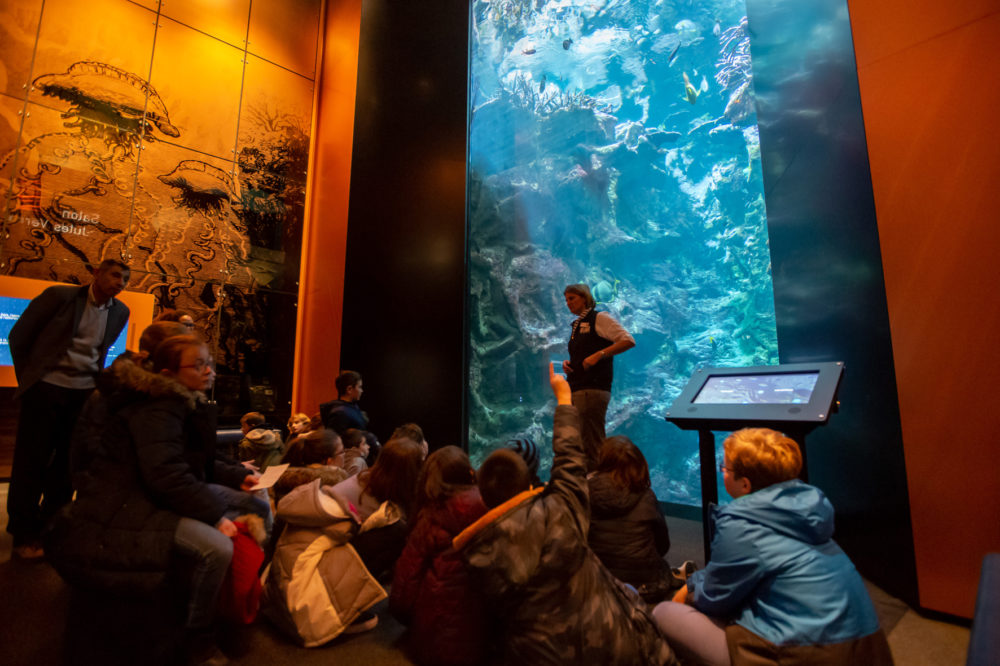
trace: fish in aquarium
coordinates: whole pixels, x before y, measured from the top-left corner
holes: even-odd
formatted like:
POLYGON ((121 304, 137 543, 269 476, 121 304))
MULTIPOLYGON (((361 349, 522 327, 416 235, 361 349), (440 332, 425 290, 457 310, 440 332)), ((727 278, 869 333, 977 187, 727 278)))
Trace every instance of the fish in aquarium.
POLYGON ((696 103, 700 94, 708 90, 708 85, 707 80, 703 77, 697 89, 692 85, 686 72, 682 73, 685 92, 684 98, 692 105, 696 103))
MULTIPOLYGON (((476 463, 502 442, 518 435, 549 442, 551 399, 536 368, 564 357, 569 318, 561 295, 564 284, 587 282, 596 298, 635 338, 638 345, 616 364, 613 396, 607 416, 607 433, 629 436, 647 455, 656 496, 665 501, 699 504, 700 492, 696 437, 671 427, 663 416, 694 370, 701 364, 738 366, 777 363, 778 356, 770 262, 745 7, 739 2, 710 2, 698 7, 670 0, 619 2, 566 0, 475 3, 470 54, 470 110, 467 175, 469 234, 469 448, 476 463)), ((551 462, 551 453, 543 450, 543 477, 551 462)))

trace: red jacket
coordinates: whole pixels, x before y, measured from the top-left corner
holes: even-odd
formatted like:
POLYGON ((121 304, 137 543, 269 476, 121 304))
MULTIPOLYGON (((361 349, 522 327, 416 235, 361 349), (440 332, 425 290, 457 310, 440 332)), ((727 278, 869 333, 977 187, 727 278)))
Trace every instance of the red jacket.
POLYGON ((477 488, 473 487, 455 495, 442 506, 428 506, 421 510, 405 547, 396 564, 388 607, 396 618, 410 626, 408 642, 412 658, 418 663, 446 666, 478 665, 484 662, 488 629, 484 600, 471 584, 464 562, 452 546, 452 539, 466 527, 487 512, 477 488))
MULTIPOLYGON (((218 607, 220 617, 241 624, 251 624, 256 617, 262 591, 262 587, 258 573, 265 559, 264 552, 245 520, 236 520, 237 535, 233 537, 233 554, 229 570, 220 592, 218 607)), ((259 531, 263 532, 262 519, 256 518, 260 523, 259 531)))

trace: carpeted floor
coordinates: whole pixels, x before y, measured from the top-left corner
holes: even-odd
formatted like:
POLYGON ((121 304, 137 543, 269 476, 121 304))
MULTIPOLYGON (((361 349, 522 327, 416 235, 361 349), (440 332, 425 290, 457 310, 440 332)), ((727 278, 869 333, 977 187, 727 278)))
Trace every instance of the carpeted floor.
MULTIPOLYGON (((152 643, 169 645, 177 636, 154 631, 152 642, 143 636, 164 610, 75 595, 48 564, 28 564, 10 559, 11 542, 5 531, 6 510, 0 516, 0 664, 7 666, 44 666, 68 663, 85 665, 148 664, 157 661, 148 654, 152 643)), ((307 649, 294 646, 261 620, 247 628, 240 641, 243 654, 234 658, 232 663, 249 666, 284 666, 341 665, 392 666, 412 664, 400 646, 405 629, 386 612, 384 602, 375 608, 381 621, 371 632, 339 638, 324 647, 307 649)), ((958 666, 964 664, 969 632, 966 628, 923 618, 904 604, 875 587, 868 586, 883 626, 887 631, 897 666, 958 666)), ((698 522, 669 518, 672 544, 669 560, 676 565, 689 558, 703 566, 701 526, 698 522)), ((5 508, 7 484, 0 484, 0 502, 5 508)))

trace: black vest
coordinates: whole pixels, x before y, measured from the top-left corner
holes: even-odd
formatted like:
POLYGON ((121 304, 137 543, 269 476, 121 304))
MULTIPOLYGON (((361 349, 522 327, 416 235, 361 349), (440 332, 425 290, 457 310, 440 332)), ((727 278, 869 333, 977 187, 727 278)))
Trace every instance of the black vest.
POLYGON ((570 340, 568 346, 572 371, 566 375, 572 391, 591 389, 610 391, 613 377, 613 359, 609 355, 588 370, 584 369, 582 363, 585 358, 611 345, 612 341, 600 337, 596 332, 595 327, 597 311, 593 307, 585 316, 574 321, 570 340))

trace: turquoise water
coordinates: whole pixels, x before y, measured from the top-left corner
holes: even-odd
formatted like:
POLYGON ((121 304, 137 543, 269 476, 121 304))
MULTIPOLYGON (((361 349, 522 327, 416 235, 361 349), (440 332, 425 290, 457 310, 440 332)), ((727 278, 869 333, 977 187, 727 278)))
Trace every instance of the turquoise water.
POLYGON ((468 180, 470 236, 470 452, 477 463, 505 439, 529 435, 545 450, 544 469, 550 464, 551 415, 554 403, 547 382, 547 362, 565 359, 571 319, 561 293, 567 283, 588 282, 603 309, 613 314, 636 338, 637 347, 615 358, 615 383, 607 421, 608 434, 626 434, 645 452, 659 499, 690 504, 700 503, 696 436, 665 422, 663 415, 698 366, 770 365, 779 361, 745 3, 633 2, 606 0, 473 1, 468 180))

